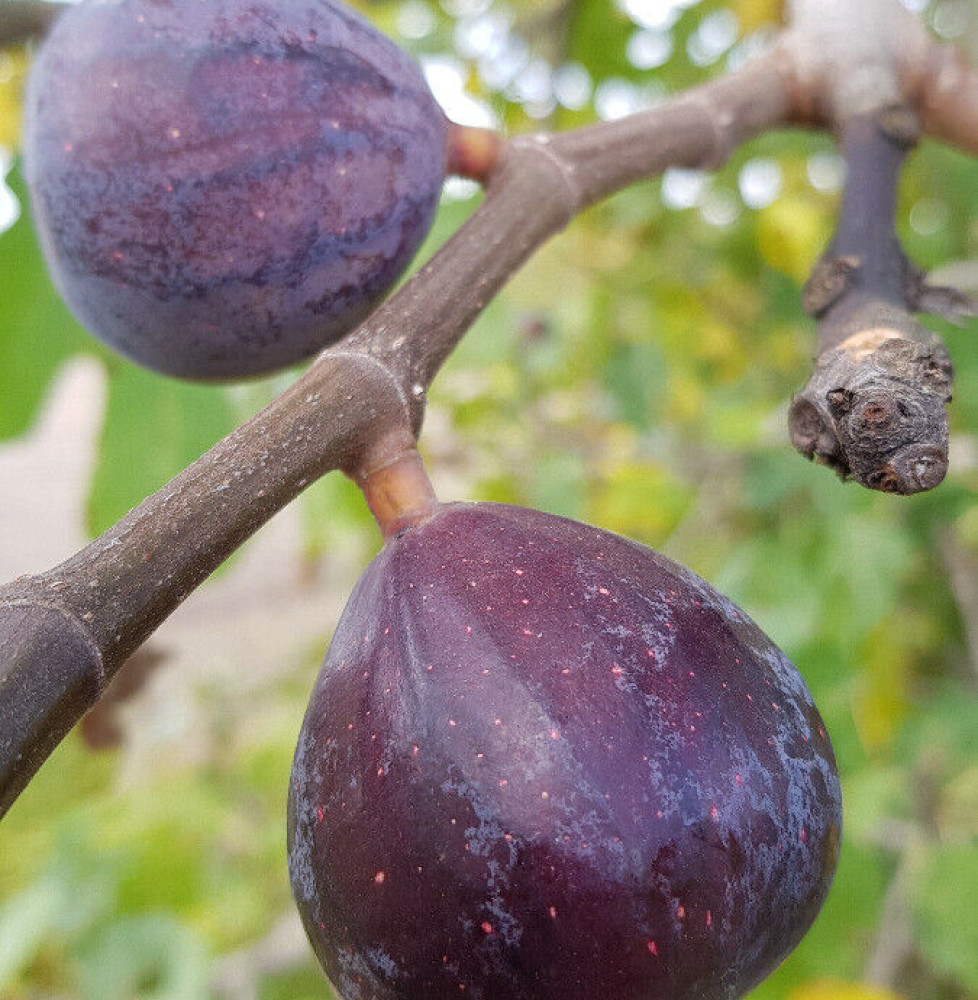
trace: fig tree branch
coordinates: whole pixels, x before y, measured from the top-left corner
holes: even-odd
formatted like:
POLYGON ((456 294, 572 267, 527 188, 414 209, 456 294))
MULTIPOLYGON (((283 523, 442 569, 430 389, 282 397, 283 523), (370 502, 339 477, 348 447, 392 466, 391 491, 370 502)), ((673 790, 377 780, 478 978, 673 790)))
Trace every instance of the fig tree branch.
POLYGON ((439 368, 482 309, 533 252, 587 206, 618 189, 673 166, 714 167, 751 134, 790 123, 794 115, 784 54, 778 49, 740 71, 631 118, 559 136, 520 136, 505 143, 484 202, 430 262, 342 343, 324 353, 289 389, 90 545, 53 570, 0 587, 0 813, 7 809, 57 743, 97 699, 121 664, 202 581, 267 520, 322 474, 339 468, 360 480, 411 452, 421 424, 426 391, 439 368))
POLYGON ((970 63, 962 50, 949 46, 938 45, 928 38, 928 44, 922 57, 915 62, 908 62, 902 68, 905 91, 919 114, 923 133, 954 146, 967 153, 978 154, 978 71, 970 63))
POLYGON ((0 48, 20 43, 43 36, 66 5, 55 0, 0 0, 0 48))
MULTIPOLYGON (((288 390, 95 541, 54 570, 0 587, 0 815, 7 809, 59 741, 97 699, 121 664, 212 571, 274 514, 322 474, 339 468, 362 483, 410 455, 421 425, 426 391, 439 369, 479 313, 529 256, 584 208, 626 186, 672 167, 715 168, 752 135, 789 124, 839 122, 840 97, 828 88, 840 70, 821 67, 813 53, 833 50, 823 38, 805 46, 798 24, 781 45, 743 69, 628 118, 558 135, 521 136, 502 143, 484 202, 436 256, 344 341, 324 353, 288 390)), ((898 0, 872 0, 882 9, 900 10, 898 0)), ((874 141, 866 158, 891 154, 874 141)), ((893 190, 881 187, 879 204, 886 204, 893 190)), ((488 169, 482 163, 468 171, 479 177, 488 169)), ((837 41, 846 26, 838 20, 837 41)))

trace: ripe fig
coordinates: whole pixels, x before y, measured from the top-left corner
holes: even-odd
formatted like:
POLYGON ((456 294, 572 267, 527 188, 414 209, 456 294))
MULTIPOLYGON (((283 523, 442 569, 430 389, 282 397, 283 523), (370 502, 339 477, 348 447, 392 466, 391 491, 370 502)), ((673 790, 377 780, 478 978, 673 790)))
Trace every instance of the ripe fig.
POLYGON ((612 534, 541 513, 493 504, 450 504, 392 538, 362 576, 338 627, 303 724, 292 773, 289 814, 289 868, 298 906, 317 956, 344 1000, 730 1000, 752 987, 789 954, 817 914, 834 874, 841 826, 840 791, 831 745, 810 695, 796 669, 744 613, 698 577, 652 551, 612 534))
POLYGON ((153 369, 193 379, 221 379, 267 372, 300 361, 352 330, 403 272, 430 227, 444 175, 447 122, 411 58, 338 0, 88 0, 62 15, 36 57, 28 90, 25 153, 33 210, 45 254, 57 286, 79 320, 114 349, 153 369))

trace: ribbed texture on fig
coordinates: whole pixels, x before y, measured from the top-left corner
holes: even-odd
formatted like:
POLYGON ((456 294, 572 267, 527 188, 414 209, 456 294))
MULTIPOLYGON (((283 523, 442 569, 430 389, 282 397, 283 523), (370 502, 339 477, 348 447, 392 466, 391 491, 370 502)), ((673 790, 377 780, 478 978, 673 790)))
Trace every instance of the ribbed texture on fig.
POLYGON ((63 14, 38 53, 29 84, 25 152, 34 214, 46 257, 60 291, 80 321, 112 347, 150 368, 190 378, 217 379, 267 372, 301 360, 348 332, 400 276, 430 227, 444 174, 446 121, 413 61, 354 11, 335 0, 87 0, 63 14))
POLYGON ((455 504, 391 540, 364 573, 339 624, 302 727, 292 774, 289 815, 289 871, 305 926, 324 969, 345 1000, 717 1000, 739 996, 771 971, 799 941, 824 901, 835 867, 841 827, 840 790, 830 742, 806 686, 794 667, 746 615, 697 576, 646 548, 606 532, 536 512, 492 504, 455 504))

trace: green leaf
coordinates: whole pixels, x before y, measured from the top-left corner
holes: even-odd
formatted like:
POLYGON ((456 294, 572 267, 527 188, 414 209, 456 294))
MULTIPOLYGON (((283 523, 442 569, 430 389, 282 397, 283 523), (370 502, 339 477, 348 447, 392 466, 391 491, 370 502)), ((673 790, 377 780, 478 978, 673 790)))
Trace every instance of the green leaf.
POLYGON ((71 902, 67 895, 66 888, 48 879, 31 886, 9 899, 0 909, 0 992, 10 987, 14 979, 32 959, 47 933, 58 924, 60 911, 71 902))
POLYGON ((11 228, 0 235, 0 440, 22 434, 30 425, 55 372, 67 357, 82 350, 98 350, 95 343, 73 319, 56 292, 46 269, 29 215, 24 184, 16 170, 5 180, 21 205, 21 217, 11 228))
POLYGON ((163 915, 148 915, 122 920, 91 938, 80 954, 84 1000, 206 1000, 209 994, 206 949, 198 937, 186 927, 163 915))
POLYGON ((234 427, 234 415, 225 391, 219 387, 189 384, 151 373, 127 364, 120 364, 110 379, 109 396, 98 461, 88 507, 88 527, 93 534, 99 534, 206 451, 234 427))
POLYGON ((303 545, 307 559, 318 559, 329 553, 331 558, 351 547, 355 558, 362 560, 364 544, 371 545, 379 542, 372 516, 358 487, 351 480, 337 472, 323 477, 303 492, 298 501, 298 508, 302 517, 303 545))
POLYGON ((268 978, 262 988, 259 1000, 332 1000, 336 995, 324 980, 321 971, 310 963, 309 967, 268 978))
POLYGON ((624 51, 630 36, 636 29, 617 4, 607 0, 599 0, 591 3, 577 5, 574 19, 569 34, 569 54, 572 59, 584 65, 596 80, 611 76, 637 77, 636 71, 621 59, 620 54, 624 51))
POLYGON ((978 990, 978 921, 974 920, 975 902, 978 897, 978 843, 938 846, 930 851, 917 869, 912 884, 911 903, 920 946, 930 962, 938 972, 955 977, 970 990, 978 990))
POLYGON ((862 769, 844 782, 845 826, 846 837, 863 846, 872 846, 879 832, 879 822, 881 817, 905 815, 909 808, 910 784, 907 773, 904 769, 895 767, 886 768, 875 766, 862 769))
POLYGON ((854 978, 861 974, 866 952, 876 932, 880 906, 886 887, 886 876, 880 853, 854 846, 844 835, 838 871, 831 891, 821 913, 799 946, 776 971, 749 995, 750 1000, 782 1000, 797 986, 819 976, 854 978))
POLYGON ((900 995, 888 989, 870 984, 858 982, 845 982, 834 979, 819 979, 802 985, 790 993, 788 1000, 901 1000, 900 995))
POLYGON ((561 516, 580 519, 586 515, 586 478, 584 465, 579 456, 571 452, 554 453, 542 456, 529 485, 532 507, 561 516))

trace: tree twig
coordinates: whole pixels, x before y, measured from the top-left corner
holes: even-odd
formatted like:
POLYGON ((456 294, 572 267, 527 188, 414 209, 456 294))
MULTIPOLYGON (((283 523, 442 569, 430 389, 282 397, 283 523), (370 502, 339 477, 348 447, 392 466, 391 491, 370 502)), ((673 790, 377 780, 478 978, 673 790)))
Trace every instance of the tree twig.
POLYGON ((953 371, 948 352, 940 338, 916 321, 915 312, 932 312, 953 320, 975 313, 974 303, 952 289, 931 288, 905 255, 893 227, 900 167, 908 150, 916 144, 920 128, 967 148, 978 149, 978 75, 964 66, 963 57, 936 44, 918 20, 894 0, 792 0, 793 28, 787 42, 812 101, 807 110, 810 118, 831 120, 838 131, 849 171, 836 237, 815 271, 805 291, 806 310, 818 319, 819 352, 812 378, 792 402, 788 428, 799 452, 870 488, 905 495, 933 488, 945 478, 948 460, 948 419, 945 407, 951 398, 953 371))
POLYGON ((917 950, 909 895, 914 866, 922 850, 940 837, 936 821, 940 793, 939 778, 936 759, 925 757, 918 762, 913 774, 914 804, 914 821, 904 825, 895 869, 883 900, 875 940, 867 956, 864 972, 865 981, 892 991, 900 990, 902 974, 917 950))
POLYGON ((228 555, 318 476, 339 468, 360 479, 411 450, 420 427, 426 391, 437 371, 476 316, 534 250, 584 208, 620 188, 672 166, 716 166, 742 141, 758 132, 790 122, 793 112, 785 77, 790 68, 779 49, 734 73, 634 117, 561 135, 518 137, 506 143, 483 204, 436 256, 342 343, 322 354, 308 371, 277 399, 74 557, 47 573, 15 581, 0 590, 0 812, 7 809, 56 744, 98 697, 119 666, 228 555))
POLYGON ((894 228, 897 185, 903 159, 916 138, 916 120, 908 109, 899 105, 847 120, 842 127, 842 146, 849 170, 836 236, 805 289, 805 309, 818 320, 819 354, 811 381, 793 401, 790 413, 790 431, 795 448, 865 486, 891 493, 910 494, 933 488, 942 481, 947 471, 948 427, 946 404, 951 398, 952 368, 945 345, 913 317, 923 282, 905 257, 894 228))
POLYGON ((890 990, 898 989, 900 984, 900 974, 909 958, 914 952, 915 938, 907 901, 909 874, 909 863, 907 854, 900 857, 897 869, 888 887, 882 904, 878 929, 873 945, 868 954, 863 978, 868 983, 890 990))
MULTIPOLYGON (((894 16, 897 28, 880 36, 886 52, 870 57, 847 37, 854 33, 844 14, 864 9, 848 0, 795 0, 796 23, 782 45, 741 70, 631 117, 562 134, 517 137, 505 143, 471 172, 490 181, 485 202, 435 257, 342 343, 324 353, 288 390, 95 541, 54 570, 0 587, 0 816, 9 807, 56 744, 102 693, 119 666, 228 555, 316 478, 338 468, 362 482, 413 450, 430 381, 478 314, 535 249, 588 206, 623 187, 674 166, 716 168, 740 143, 766 130, 793 123, 852 123, 854 106, 866 117, 869 86, 837 85, 845 73, 898 73, 896 87, 912 78, 919 94, 932 94, 926 69, 906 70, 907 52, 932 52, 911 29, 898 0, 865 0, 882 17, 894 16), (825 9, 834 28, 805 35, 817 9, 825 9)), ((877 198, 883 235, 891 218, 896 154, 872 132, 849 129, 854 163, 883 164, 878 187, 869 186, 860 197, 877 198)), ((890 294, 892 270, 884 259, 879 267, 863 265, 877 295, 890 294)), ((838 344, 838 333, 819 329, 824 344, 838 344)), ((831 314, 842 318, 853 311, 832 301, 831 314)), ((889 245, 884 238, 866 246, 870 255, 889 245)))
POLYGON ((42 37, 48 30, 53 22, 69 5, 57 0, 0 0, 0 48, 42 37))

